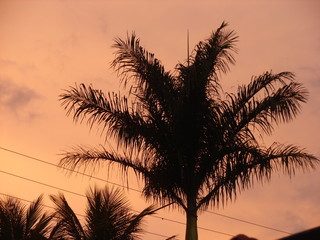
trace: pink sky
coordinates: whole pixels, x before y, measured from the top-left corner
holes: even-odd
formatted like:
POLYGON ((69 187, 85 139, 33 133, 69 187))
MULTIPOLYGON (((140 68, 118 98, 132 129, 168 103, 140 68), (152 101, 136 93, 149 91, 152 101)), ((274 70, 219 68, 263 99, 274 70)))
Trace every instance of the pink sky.
MULTIPOLYGON (((303 112, 291 123, 277 127, 274 135, 265 139, 266 144, 275 141, 299 145, 320 158, 320 120, 320 1, 265 1, 146 1, 106 1, 0 0, 0 161, 0 192, 33 201, 40 193, 55 194, 59 191, 6 174, 11 173, 82 194, 91 186, 104 183, 78 175, 67 176, 56 168, 6 151, 1 148, 9 149, 57 164, 63 151, 80 144, 94 146, 104 141, 95 130, 89 131, 89 127, 84 124, 74 124, 60 105, 57 96, 70 86, 83 82, 106 91, 120 91, 119 80, 109 67, 113 57, 112 40, 118 36, 123 37, 134 30, 140 38, 142 45, 158 57, 168 70, 186 59, 186 33, 189 29, 191 48, 199 41, 204 39, 225 20, 230 24, 229 28, 235 30, 239 36, 237 63, 228 75, 222 76, 222 81, 228 90, 235 90, 238 84, 248 82, 252 76, 272 69, 274 72, 291 71, 296 74, 296 79, 304 84, 310 92, 309 102, 303 106, 303 112)), ((292 180, 280 173, 274 174, 272 181, 242 192, 235 201, 212 211, 290 232, 297 232, 320 224, 320 166, 315 172, 299 173, 292 180)), ((199 226, 233 235, 244 233, 260 239, 276 239, 286 234, 232 220, 206 212, 199 216, 199 226)), ((157 218, 148 217, 145 228, 149 232, 170 236, 178 233, 178 239, 184 239, 185 226, 157 218)), ((139 211, 148 205, 138 193, 125 190, 133 207, 139 211)), ((83 212, 84 201, 82 197, 66 193, 67 198, 79 214, 83 212)), ((229 236, 199 229, 199 239, 227 240, 229 236)), ((183 212, 163 210, 157 216, 185 222, 183 212)), ((121 177, 117 171, 107 176, 107 170, 102 167, 97 176, 122 184, 121 177)), ((147 233, 142 239, 165 239, 147 233)), ((51 204, 46 196, 46 204, 51 204)), ((140 187, 134 182, 133 187, 140 187)))

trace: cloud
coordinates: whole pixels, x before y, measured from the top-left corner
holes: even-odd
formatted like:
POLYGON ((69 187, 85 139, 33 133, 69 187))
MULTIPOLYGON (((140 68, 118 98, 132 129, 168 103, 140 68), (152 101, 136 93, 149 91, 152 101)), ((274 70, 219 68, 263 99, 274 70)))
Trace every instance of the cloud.
POLYGON ((320 199, 319 184, 319 176, 320 170, 319 170, 304 173, 291 181, 293 181, 292 186, 292 192, 286 204, 291 207, 286 210, 283 214, 284 218, 283 222, 290 222, 290 232, 299 232, 305 230, 314 226, 314 222, 316 222, 319 215, 320 211, 318 207, 320 199), (292 210, 288 209, 292 208, 292 210))
MULTIPOLYGON (((301 180, 297 188, 298 190, 296 193, 295 199, 305 199, 305 203, 304 206, 310 208, 309 210, 318 205, 320 201, 320 197, 319 184, 318 185, 319 179, 320 169, 318 168, 317 170, 305 173, 307 177, 307 178, 301 180)), ((320 210, 317 207, 316 210, 320 210)))
POLYGON ((27 87, 28 86, 19 85, 11 80, 10 78, 6 77, 0 77, 0 109, 4 110, 13 114, 17 117, 23 117, 32 118, 37 115, 33 109, 30 109, 33 102, 40 99, 40 95, 35 91, 27 87))
POLYGON ((1 68, 14 69, 18 71, 23 74, 24 74, 29 71, 33 71, 37 69, 36 68, 34 64, 29 64, 31 63, 25 64, 17 64, 19 63, 10 59, 0 59, 0 64, 1 68))
POLYGON ((294 233, 299 232, 308 228, 308 226, 302 218, 296 214, 295 214, 292 212, 287 211, 287 212, 284 213, 284 221, 290 223, 290 232, 294 233))

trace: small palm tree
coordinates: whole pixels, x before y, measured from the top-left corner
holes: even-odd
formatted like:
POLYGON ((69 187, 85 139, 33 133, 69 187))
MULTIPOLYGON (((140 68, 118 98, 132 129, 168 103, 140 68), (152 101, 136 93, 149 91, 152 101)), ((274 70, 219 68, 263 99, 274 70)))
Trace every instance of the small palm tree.
POLYGON ((82 224, 78 217, 69 205, 63 194, 56 196, 51 196, 52 201, 54 202, 56 211, 55 216, 57 223, 53 237, 57 239, 65 238, 75 240, 128 240, 139 239, 139 235, 142 231, 141 225, 144 217, 154 213, 155 209, 151 206, 145 209, 141 212, 137 214, 133 214, 127 202, 119 189, 110 191, 106 188, 99 190, 95 188, 87 192, 87 208, 86 210, 84 224, 82 224))
POLYGON ((50 225, 51 217, 49 214, 43 213, 42 199, 42 195, 31 203, 28 208, 24 205, 17 199, 12 197, 8 197, 5 199, 0 199, 0 240, 45 240, 50 239, 50 233, 51 229, 50 225))
POLYGON ((143 194, 148 198, 152 198, 160 204, 174 202, 174 205, 184 210, 187 217, 186 240, 197 240, 197 220, 198 212, 231 199, 241 190, 252 186, 254 181, 262 182, 271 178, 272 173, 281 169, 290 176, 297 169, 310 169, 318 161, 316 157, 293 145, 285 145, 276 142, 269 146, 263 146, 259 138, 263 133, 272 134, 273 125, 292 120, 300 111, 301 103, 306 103, 308 92, 302 85, 294 80, 294 75, 290 72, 273 73, 267 72, 252 78, 250 84, 239 86, 237 93, 224 94, 218 77, 229 70, 228 64, 235 64, 233 54, 238 51, 234 48, 238 38, 233 31, 226 30, 227 23, 223 23, 220 27, 210 35, 208 39, 199 42, 185 64, 178 64, 175 72, 165 71, 159 60, 143 48, 134 33, 125 40, 117 38, 114 46, 117 50, 115 59, 112 65, 126 85, 131 84, 129 96, 122 96, 112 93, 105 94, 100 90, 82 84, 65 92, 61 97, 68 114, 73 114, 74 120, 83 120, 86 116, 89 125, 99 124, 106 132, 107 138, 115 138, 121 151, 117 152, 102 147, 95 149, 79 148, 72 152, 67 153, 61 161, 59 165, 71 167, 85 167, 99 163, 117 164, 126 176, 129 168, 144 180, 143 194))

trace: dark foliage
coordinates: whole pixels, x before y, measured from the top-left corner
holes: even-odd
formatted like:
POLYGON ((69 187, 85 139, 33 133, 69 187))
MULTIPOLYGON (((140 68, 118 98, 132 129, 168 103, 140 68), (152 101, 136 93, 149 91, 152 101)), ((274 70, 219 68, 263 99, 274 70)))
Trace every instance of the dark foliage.
POLYGON ((274 73, 266 72, 259 76, 253 77, 248 85, 241 85, 236 93, 224 94, 221 88, 219 76, 229 71, 229 64, 235 64, 233 54, 237 51, 235 44, 238 38, 234 32, 226 30, 227 23, 223 24, 205 40, 198 43, 186 64, 178 64, 174 73, 165 71, 160 61, 142 47, 138 38, 133 34, 125 40, 117 38, 114 46, 117 50, 112 65, 126 85, 130 85, 130 92, 129 96, 103 92, 82 84, 64 92, 61 96, 61 100, 68 113, 72 115, 75 121, 86 119, 90 126, 97 125, 105 131, 107 138, 115 138, 119 148, 117 152, 102 147, 94 149, 81 147, 65 154, 59 165, 75 168, 93 166, 98 163, 115 164, 126 174, 128 169, 133 169, 144 182, 143 194, 162 204, 173 202, 187 213, 187 239, 196 239, 196 233, 188 234, 188 229, 196 227, 196 219, 190 228, 188 221, 196 218, 198 210, 233 199, 239 191, 251 186, 254 181, 260 182, 270 179, 273 172, 281 170, 285 173, 291 175, 298 169, 311 169, 317 161, 316 157, 296 146, 274 143, 270 146, 262 146, 259 136, 272 133, 274 125, 292 120, 300 111, 301 103, 306 102, 308 93, 302 85, 294 80, 294 75, 289 72, 274 73))

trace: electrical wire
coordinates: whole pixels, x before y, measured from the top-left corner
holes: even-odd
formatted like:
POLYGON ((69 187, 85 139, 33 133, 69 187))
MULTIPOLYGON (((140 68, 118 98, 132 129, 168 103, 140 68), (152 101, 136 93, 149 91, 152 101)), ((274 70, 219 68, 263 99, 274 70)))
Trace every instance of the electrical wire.
MULTIPOLYGON (((34 201, 32 201, 18 197, 17 197, 3 193, 0 192, 0 196, 1 195, 8 197, 14 198, 19 200, 31 203, 34 201)), ((145 230, 142 232, 157 236, 162 237, 169 238, 169 236, 164 235, 152 232, 146 231, 145 230)), ((49 208, 55 210, 55 208, 54 207, 43 204, 40 204, 43 206, 47 208, 49 208)), ((75 213, 75 215, 85 218, 86 216, 81 214, 75 213)))
POLYGON ((0 173, 2 173, 18 178, 35 183, 48 187, 52 188, 65 192, 76 195, 82 197, 86 197, 85 195, 81 194, 65 189, 48 184, 41 182, 28 178, 18 175, 1 170, 0 169, 0 173))
POLYGON ((219 216, 233 220, 238 221, 249 224, 254 225, 258 227, 259 227, 275 231, 287 234, 293 234, 282 230, 281 230, 274 228, 259 224, 252 222, 237 218, 221 214, 217 213, 207 210, 206 211, 206 212, 219 216))
MULTIPOLYGON (((121 187, 124 187, 132 191, 138 192, 141 193, 141 191, 137 189, 132 188, 116 183, 100 178, 71 169, 60 166, 56 164, 51 163, 47 161, 42 160, 22 153, 5 148, 4 148, 0 146, 0 149, 9 152, 40 162, 49 165, 65 170, 69 171, 94 179, 101 181, 121 187)), ((233 220, 252 225, 270 230, 271 230, 287 234, 292 234, 292 233, 278 229, 264 225, 249 221, 238 218, 232 217, 227 215, 221 214, 207 210, 203 211, 215 215, 233 220)))
MULTIPOLYGON (((0 173, 6 174, 14 177, 18 178, 35 183, 48 187, 56 189, 62 191, 79 196, 83 197, 87 197, 85 195, 81 194, 68 190, 48 184, 44 183, 31 179, 15 174, 0 170, 0 173)), ((235 236, 230 234, 218 231, 212 229, 204 228, 199 226, 198 229, 199 229, 212 232, 228 236, 235 236)), ((159 218, 163 220, 164 220, 176 223, 183 225, 187 225, 183 222, 182 222, 161 217, 151 215, 150 217, 159 218)), ((131 211, 139 213, 139 211, 135 210, 133 210, 131 211)))
POLYGON ((123 186, 123 185, 116 183, 100 178, 94 176, 81 172, 68 168, 60 166, 56 164, 51 163, 47 161, 39 159, 40 158, 33 157, 19 152, 8 149, 1 147, 0 148, 0 149, 4 150, 8 152, 14 153, 14 154, 22 156, 39 162, 49 165, 65 170, 79 174, 87 177, 90 178, 108 183, 119 187, 124 187, 132 191, 138 192, 141 193, 141 191, 137 189, 132 188, 123 186))

